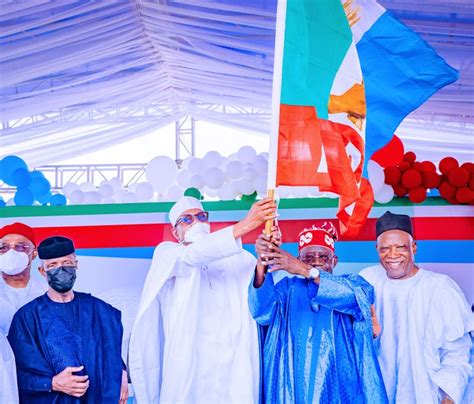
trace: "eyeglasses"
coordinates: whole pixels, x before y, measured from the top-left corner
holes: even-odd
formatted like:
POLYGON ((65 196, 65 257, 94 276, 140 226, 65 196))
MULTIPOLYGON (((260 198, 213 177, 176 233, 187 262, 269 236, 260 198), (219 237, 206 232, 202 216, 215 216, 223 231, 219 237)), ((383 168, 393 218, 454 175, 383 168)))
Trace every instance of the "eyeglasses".
POLYGON ((300 260, 304 263, 307 264, 311 264, 317 262, 318 260, 324 263, 329 263, 330 261, 334 256, 335 255, 327 254, 305 254, 304 256, 300 256, 300 260))
POLYGON ((5 253, 11 249, 13 249, 17 252, 22 253, 27 253, 27 254, 32 251, 35 248, 31 246, 26 244, 19 243, 19 244, 12 245, 6 244, 0 244, 0 254, 4 254, 5 253))
POLYGON ((195 218, 201 222, 208 222, 209 212, 205 211, 202 211, 195 214, 183 214, 176 222, 175 227, 179 225, 180 223, 189 224, 193 223, 195 218))

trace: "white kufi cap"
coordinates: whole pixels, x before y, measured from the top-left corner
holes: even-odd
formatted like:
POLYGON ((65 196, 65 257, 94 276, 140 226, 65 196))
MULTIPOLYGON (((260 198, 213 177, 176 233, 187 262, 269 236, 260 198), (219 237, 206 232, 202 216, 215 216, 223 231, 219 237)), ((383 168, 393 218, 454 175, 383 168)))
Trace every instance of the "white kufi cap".
POLYGON ((172 207, 169 213, 169 220, 173 226, 176 222, 180 215, 184 212, 191 209, 199 209, 203 210, 203 206, 199 200, 193 197, 188 196, 184 196, 176 202, 172 207))

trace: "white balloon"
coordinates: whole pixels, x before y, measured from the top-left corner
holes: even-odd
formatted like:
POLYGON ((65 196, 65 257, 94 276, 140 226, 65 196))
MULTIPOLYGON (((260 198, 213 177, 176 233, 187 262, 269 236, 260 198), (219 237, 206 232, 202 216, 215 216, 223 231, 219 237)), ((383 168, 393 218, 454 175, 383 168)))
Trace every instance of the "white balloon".
POLYGON ((250 146, 242 146, 237 153, 239 161, 243 163, 251 163, 256 159, 257 155, 257 154, 254 148, 250 146))
POLYGON ((114 189, 112 185, 106 182, 104 183, 102 183, 99 188, 99 192, 103 199, 104 198, 110 198, 112 197, 114 193, 114 189))
POLYGON ((191 178, 190 183, 191 187, 197 188, 199 190, 203 188, 205 184, 205 182, 202 176, 200 175, 193 175, 191 178))
POLYGON ((254 182, 254 184, 259 195, 260 194, 266 194, 267 190, 267 177, 262 175, 262 176, 257 177, 254 182))
POLYGON ((205 187, 203 191, 206 195, 212 198, 214 198, 218 196, 218 189, 214 189, 207 187, 205 187))
POLYGON ((208 151, 202 159, 203 161, 204 168, 207 168, 218 167, 223 163, 224 159, 217 151, 208 151))
POLYGON ((375 194, 374 192, 374 198, 376 202, 383 204, 390 202, 393 198, 394 196, 394 192, 393 187, 387 184, 383 184, 382 188, 375 194))
POLYGON ((153 187, 150 183, 146 182, 142 182, 137 184, 135 192, 136 197, 138 201, 142 202, 146 202, 150 201, 153 197, 154 195, 154 191, 153 187))
POLYGON ((237 161, 239 160, 238 155, 237 153, 234 153, 230 154, 227 158, 227 160, 228 162, 233 161, 237 161))
POLYGON ((107 198, 105 198, 102 200, 102 204, 113 204, 117 202, 111 197, 107 198))
POLYGON ((379 164, 372 160, 369 160, 367 166, 368 178, 373 190, 374 194, 377 194, 384 184, 385 179, 384 170, 379 164))
POLYGON ((138 183, 131 183, 133 184, 129 184, 126 189, 127 191, 127 192, 131 193, 135 193, 138 185, 138 183))
POLYGON ((226 177, 229 179, 236 179, 240 178, 242 174, 243 166, 241 162, 237 161, 231 161, 227 163, 225 170, 226 177))
POLYGON ((232 185, 232 184, 227 183, 222 186, 217 192, 217 196, 218 196, 220 200, 234 200, 236 196, 236 193, 232 185))
POLYGON ((188 168, 193 174, 201 174, 203 170, 204 166, 203 162, 201 159, 194 157, 189 161, 188 168))
POLYGON ((127 191, 123 189, 119 189, 114 193, 113 198, 116 202, 117 203, 123 203, 125 198, 127 191))
POLYGON ((11 198, 6 201, 6 206, 15 206, 15 203, 14 198, 11 198))
POLYGON ((255 190, 255 185, 251 182, 250 182, 243 179, 237 181, 237 185, 239 193, 240 194, 244 195, 248 195, 252 194, 255 190))
POLYGON ((177 185, 174 185, 168 190, 167 195, 167 199, 171 201, 176 201, 182 197, 184 193, 184 189, 181 187, 177 185))
POLYGON ((254 162, 253 166, 256 171, 257 171, 258 175, 266 174, 268 171, 268 161, 263 158, 264 157, 259 156, 254 162))
POLYGON ((68 198, 71 205, 81 204, 83 202, 84 198, 84 193, 80 190, 74 190, 68 198))
POLYGON ((177 184, 184 188, 187 188, 191 186, 191 178, 194 174, 188 169, 182 169, 178 172, 177 179, 177 184))
POLYGON ((124 187, 123 186, 121 179, 117 177, 113 177, 109 182, 109 184, 113 187, 114 191, 116 191, 124 187))
POLYGON ((135 203, 137 202, 137 198, 135 193, 131 192, 126 192, 123 196, 123 203, 135 203))
POLYGON ((80 184, 80 190, 84 192, 89 192, 96 191, 96 188, 94 184, 90 182, 84 182, 80 184))
POLYGON ((69 197, 72 193, 73 192, 80 189, 79 185, 75 183, 67 183, 62 189, 63 194, 67 197, 69 198, 69 197))
POLYGON ((204 174, 204 179, 205 183, 208 188, 217 189, 221 187, 224 183, 225 179, 225 176, 222 170, 218 168, 214 167, 206 170, 204 174))
POLYGON ((251 166, 245 168, 242 173, 242 179, 248 182, 253 183, 255 180, 257 176, 257 171, 251 166))
POLYGON ((178 170, 177 165, 175 161, 169 157, 165 156, 159 156, 154 158, 148 163, 145 171, 148 182, 152 184, 156 192, 161 193, 166 191, 171 185, 175 183, 178 170))
POLYGON ((267 152, 263 152, 259 154, 259 157, 261 157, 267 161, 268 161, 269 155, 269 153, 267 152))
POLYGON ((195 157, 193 156, 189 156, 187 157, 183 160, 181 165, 181 169, 187 169, 189 166, 190 161, 195 157))
POLYGON ((102 199, 102 198, 99 192, 95 191, 90 191, 92 192, 84 192, 84 198, 82 202, 82 204, 100 204, 102 199))

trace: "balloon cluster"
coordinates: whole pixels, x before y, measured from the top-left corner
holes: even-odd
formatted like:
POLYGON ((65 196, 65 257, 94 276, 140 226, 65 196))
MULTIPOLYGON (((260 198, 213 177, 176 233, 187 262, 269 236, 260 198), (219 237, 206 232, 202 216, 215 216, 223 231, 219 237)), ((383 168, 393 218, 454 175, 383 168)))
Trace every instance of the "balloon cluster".
POLYGON ((114 178, 102 181, 98 187, 88 181, 81 184, 69 183, 63 187, 63 192, 72 204, 128 203, 158 201, 175 201, 185 194, 192 192, 210 198, 218 198, 222 200, 232 200, 238 197, 244 200, 251 200, 266 193, 268 153, 258 154, 251 146, 243 146, 238 152, 227 157, 221 155, 215 151, 209 151, 203 158, 189 157, 184 160, 180 169, 174 160, 166 156, 158 156, 152 159, 146 166, 145 171, 146 181, 125 186, 120 178, 114 178))
POLYGON ((48 205, 55 206, 66 205, 67 201, 65 196, 59 193, 52 193, 50 183, 41 171, 30 171, 24 160, 17 156, 11 155, 3 158, 0 162, 0 180, 9 186, 16 187, 16 191, 14 197, 6 202, 0 198, 0 206, 10 205, 25 206, 30 206, 34 204, 48 205))
POLYGON ((474 164, 470 162, 464 163, 460 166, 458 161, 452 157, 446 157, 439 162, 439 170, 441 173, 441 177, 439 187, 438 187, 440 195, 449 202, 453 204, 472 204, 474 201, 474 164))
POLYGON ((441 160, 439 164, 439 173, 435 164, 430 161, 417 161, 415 153, 410 151, 404 154, 403 160, 397 165, 385 168, 384 173, 385 177, 384 182, 392 187, 396 196, 403 197, 408 195, 409 200, 414 203, 421 203, 426 199, 428 190, 438 189, 441 196, 449 202, 455 204, 468 204, 474 202, 474 164, 467 162, 460 166, 457 160, 452 157, 447 157, 441 160))

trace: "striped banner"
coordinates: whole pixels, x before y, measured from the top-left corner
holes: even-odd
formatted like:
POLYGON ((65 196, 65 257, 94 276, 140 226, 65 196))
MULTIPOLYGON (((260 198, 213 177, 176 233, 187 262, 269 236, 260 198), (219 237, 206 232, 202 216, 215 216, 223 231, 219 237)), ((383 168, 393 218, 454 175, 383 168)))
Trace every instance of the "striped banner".
MULTIPOLYGON (((86 205, 58 207, 6 207, 0 209, 2 214, 1 225, 19 221, 34 227, 38 240, 53 235, 63 235, 73 239, 80 257, 88 257, 88 265, 103 267, 106 258, 119 260, 116 266, 121 268, 121 274, 139 265, 143 278, 146 271, 155 246, 165 240, 174 240, 166 217, 172 203, 145 203, 141 204, 86 205)), ((474 300, 474 288, 469 280, 472 275, 474 256, 473 248, 474 222, 474 210, 471 206, 451 205, 439 198, 432 198, 421 204, 415 206, 404 198, 395 198, 390 204, 374 206, 363 230, 355 239, 341 238, 336 247, 336 252, 339 257, 338 273, 357 272, 364 267, 378 263, 378 257, 375 250, 375 220, 387 210, 410 215, 413 219, 415 238, 418 243, 417 262, 423 267, 448 274, 460 283, 471 302, 474 300)), ((330 220, 337 226, 337 200, 318 198, 280 200, 279 208, 279 223, 283 236, 285 249, 296 255, 297 249, 296 236, 304 227, 330 220)), ((241 201, 220 202, 204 202, 204 209, 209 210, 212 229, 216 230, 232 224, 244 218, 252 203, 241 201)), ((253 244, 260 229, 245 237, 243 241, 245 248, 253 252, 253 244)), ((119 281, 115 275, 108 278, 108 282, 119 281)), ((82 281, 83 286, 90 282, 82 281)), ((98 288, 95 283, 91 288, 98 288)), ((90 267, 87 273, 91 274, 90 267)))

